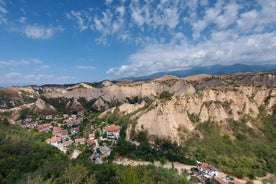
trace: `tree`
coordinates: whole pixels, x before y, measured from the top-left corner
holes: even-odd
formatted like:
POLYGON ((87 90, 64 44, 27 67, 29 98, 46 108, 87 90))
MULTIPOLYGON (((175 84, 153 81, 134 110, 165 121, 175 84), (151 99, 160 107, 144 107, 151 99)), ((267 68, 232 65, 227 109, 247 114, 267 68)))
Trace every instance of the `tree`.
POLYGON ((65 181, 65 183, 72 184, 78 184, 83 182, 86 177, 88 173, 88 172, 87 168, 81 165, 78 165, 74 166, 70 163, 68 167, 67 167, 63 176, 65 181))

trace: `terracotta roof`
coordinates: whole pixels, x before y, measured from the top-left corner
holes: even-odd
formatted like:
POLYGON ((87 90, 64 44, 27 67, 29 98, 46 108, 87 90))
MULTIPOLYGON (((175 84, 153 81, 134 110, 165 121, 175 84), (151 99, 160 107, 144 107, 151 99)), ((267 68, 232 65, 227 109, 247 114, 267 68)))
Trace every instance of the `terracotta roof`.
POLYGON ((111 125, 106 127, 105 126, 105 130, 109 132, 116 131, 117 131, 121 128, 120 127, 115 125, 111 125))
POLYGON ((70 140, 71 141, 67 141, 63 142, 63 145, 66 146, 73 144, 74 142, 70 140))
POLYGON ((216 171, 216 168, 211 165, 207 163, 204 162, 200 164, 199 167, 201 167, 203 169, 210 171, 216 171))
POLYGON ((88 140, 87 143, 90 147, 91 146, 95 144, 96 142, 93 140, 88 140))
POLYGON ((85 142, 86 140, 86 138, 78 138, 80 139, 75 139, 75 143, 85 142))
POLYGON ((54 143, 60 141, 61 138, 59 137, 54 136, 46 140, 47 143, 54 143))
POLYGON ((53 133, 61 132, 62 130, 62 128, 60 127, 54 127, 53 129, 53 133))

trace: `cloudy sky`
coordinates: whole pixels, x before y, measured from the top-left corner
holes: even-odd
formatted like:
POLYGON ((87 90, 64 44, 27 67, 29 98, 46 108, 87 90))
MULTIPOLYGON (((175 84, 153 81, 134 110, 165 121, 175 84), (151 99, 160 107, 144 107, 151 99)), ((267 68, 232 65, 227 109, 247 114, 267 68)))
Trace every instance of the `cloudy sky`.
POLYGON ((195 66, 201 66, 219 64, 227 65, 236 63, 249 64, 276 64, 276 0, 220 0, 216 1, 200 0, 85 0, 78 1, 74 0, 59 1, 55 0, 0 0, 0 86, 34 84, 57 83, 70 83, 82 81, 96 81, 106 79, 114 79, 129 76, 142 76, 162 71, 186 69, 195 66))

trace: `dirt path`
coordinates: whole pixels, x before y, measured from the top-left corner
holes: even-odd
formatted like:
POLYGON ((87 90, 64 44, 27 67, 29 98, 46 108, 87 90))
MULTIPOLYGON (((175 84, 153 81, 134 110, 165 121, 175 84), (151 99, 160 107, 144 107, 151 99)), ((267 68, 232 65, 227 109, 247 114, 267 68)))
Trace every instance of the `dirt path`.
POLYGON ((78 150, 75 149, 72 154, 71 158, 69 159, 74 159, 78 157, 82 152, 78 150))
POLYGON ((161 163, 156 161, 156 162, 153 163, 144 161, 139 161, 133 160, 126 158, 118 158, 120 159, 115 159, 113 162, 114 164, 125 165, 137 166, 138 165, 146 165, 153 164, 158 167, 162 167, 168 169, 174 168, 178 170, 179 174, 182 170, 183 169, 189 170, 193 167, 197 167, 195 166, 187 165, 177 162, 168 162, 168 161, 163 165, 161 165, 161 163))

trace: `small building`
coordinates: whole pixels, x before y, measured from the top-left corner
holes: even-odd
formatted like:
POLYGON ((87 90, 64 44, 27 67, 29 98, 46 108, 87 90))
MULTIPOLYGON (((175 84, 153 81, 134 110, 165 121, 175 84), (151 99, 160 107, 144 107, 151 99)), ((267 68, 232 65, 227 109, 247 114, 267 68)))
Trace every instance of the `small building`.
POLYGON ((107 136, 107 138, 114 139, 118 139, 120 134, 120 126, 112 125, 105 127, 103 131, 104 132, 106 132, 107 136))
POLYGON ((76 114, 72 114, 71 116, 74 120, 75 118, 76 120, 77 116, 76 114))
POLYGON ((211 178, 217 176, 218 176, 218 171, 213 166, 208 164, 209 163, 200 163, 197 167, 198 171, 206 178, 211 178))
POLYGON ((65 119, 69 117, 69 115, 67 114, 63 114, 63 118, 65 119))
POLYGON ((50 138, 45 141, 49 144, 57 147, 61 141, 61 138, 59 137, 54 136, 50 138))
POLYGON ((54 127, 52 133, 52 135, 59 137, 64 137, 68 135, 68 131, 64 129, 63 129, 60 127, 54 127))
POLYGON ((82 145, 86 143, 86 138, 78 138, 80 139, 75 139, 75 143, 76 145, 80 145, 81 144, 82 145))
POLYGON ((71 128, 70 131, 72 135, 74 135, 78 133, 79 133, 79 127, 74 127, 76 128, 71 128))
POLYGON ((67 125, 69 127, 73 126, 74 122, 73 124, 73 120, 69 119, 67 119, 62 122, 67 125))
POLYGON ((50 115, 46 115, 45 118, 47 120, 52 120, 53 119, 53 115, 49 114, 50 115))
POLYGON ((69 141, 65 141, 62 143, 64 147, 69 147, 67 146, 73 145, 74 141, 70 140, 69 141))
POLYGON ((38 125, 37 128, 39 132, 49 132, 51 130, 52 126, 51 124, 41 124, 43 125, 38 125))
POLYGON ((81 118, 77 118, 79 119, 74 119, 73 124, 76 125, 81 125, 83 121, 83 119, 81 118))
POLYGON ((96 141, 91 139, 89 140, 87 140, 87 145, 91 148, 95 146, 96 145, 96 141))
POLYGON ((95 134, 89 134, 89 139, 90 139, 94 140, 95 138, 95 134))

